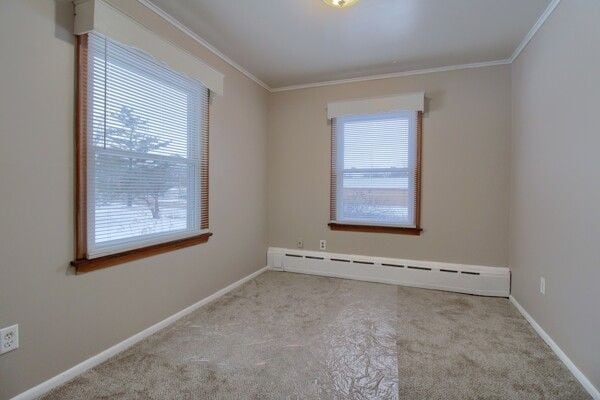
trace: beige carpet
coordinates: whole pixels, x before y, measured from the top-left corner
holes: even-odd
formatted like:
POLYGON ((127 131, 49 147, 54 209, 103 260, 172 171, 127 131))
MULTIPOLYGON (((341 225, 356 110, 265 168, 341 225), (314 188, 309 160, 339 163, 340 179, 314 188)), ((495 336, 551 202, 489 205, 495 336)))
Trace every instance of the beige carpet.
POLYGON ((268 272, 47 395, 46 399, 464 399, 589 399, 588 395, 565 367, 506 299, 480 297, 379 284, 278 272, 268 272))

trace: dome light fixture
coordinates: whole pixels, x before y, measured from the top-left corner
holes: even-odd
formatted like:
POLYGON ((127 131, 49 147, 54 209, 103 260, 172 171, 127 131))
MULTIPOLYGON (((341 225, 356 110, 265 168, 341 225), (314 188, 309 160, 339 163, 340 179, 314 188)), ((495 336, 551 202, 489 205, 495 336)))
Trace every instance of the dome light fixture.
POLYGON ((322 0, 328 5, 337 8, 346 8, 353 5, 359 1, 357 0, 322 0))

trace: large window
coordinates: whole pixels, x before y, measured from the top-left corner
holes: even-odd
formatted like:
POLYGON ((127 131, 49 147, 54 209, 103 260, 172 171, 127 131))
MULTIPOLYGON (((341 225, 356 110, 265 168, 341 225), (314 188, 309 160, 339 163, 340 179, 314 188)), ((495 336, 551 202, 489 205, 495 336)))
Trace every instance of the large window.
POLYGON ((421 231, 419 224, 420 176, 420 146, 422 113, 418 111, 396 111, 370 114, 339 116, 332 119, 331 219, 330 226, 334 229, 342 230, 377 231, 417 234, 421 231))
POLYGON ((199 82, 176 72, 145 54, 95 33, 78 36, 79 43, 78 178, 77 259, 73 264, 82 269, 106 266, 147 255, 202 242, 208 240, 208 89, 199 82))

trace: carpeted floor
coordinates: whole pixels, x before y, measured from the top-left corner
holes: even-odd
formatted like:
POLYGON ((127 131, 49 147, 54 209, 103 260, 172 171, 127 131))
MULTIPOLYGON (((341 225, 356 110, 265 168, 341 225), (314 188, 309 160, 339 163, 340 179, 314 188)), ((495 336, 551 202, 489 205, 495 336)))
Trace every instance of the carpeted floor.
POLYGON ((507 299, 481 297, 371 283, 278 272, 267 272, 248 283, 47 395, 45 399, 445 399, 588 399, 586 392, 507 299))

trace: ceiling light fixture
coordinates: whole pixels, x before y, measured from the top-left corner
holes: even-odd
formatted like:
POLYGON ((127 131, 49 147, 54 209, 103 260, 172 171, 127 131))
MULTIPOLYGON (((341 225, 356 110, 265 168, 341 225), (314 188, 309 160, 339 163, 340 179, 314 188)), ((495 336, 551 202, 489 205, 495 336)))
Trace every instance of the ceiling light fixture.
POLYGON ((323 0, 325 3, 333 7, 338 8, 345 8, 351 6, 359 1, 357 0, 323 0))

